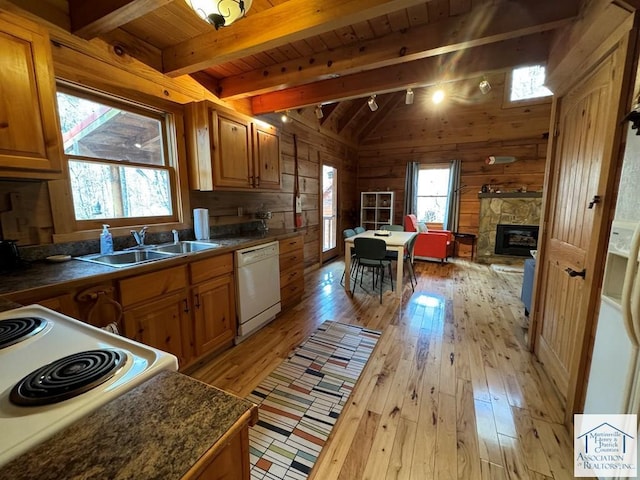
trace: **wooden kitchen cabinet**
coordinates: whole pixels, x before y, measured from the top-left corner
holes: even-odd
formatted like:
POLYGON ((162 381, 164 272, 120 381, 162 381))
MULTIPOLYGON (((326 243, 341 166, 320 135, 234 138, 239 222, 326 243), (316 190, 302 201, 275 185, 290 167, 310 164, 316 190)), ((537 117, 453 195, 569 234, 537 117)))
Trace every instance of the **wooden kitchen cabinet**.
POLYGON ((239 431, 226 440, 225 446, 213 453, 208 452, 204 454, 198 465, 185 475, 181 480, 249 480, 250 475, 248 425, 244 425, 239 431))
POLYGON ((0 101, 0 175, 4 177, 44 179, 61 178, 62 152, 55 97, 56 93, 53 65, 48 33, 44 28, 23 18, 15 16, 7 12, 0 11, 0 51, 2 51, 2 68, 0 68, 0 89, 2 93, 0 101))
POLYGON ((284 240, 280 240, 279 245, 280 287, 281 293, 281 308, 284 310, 298 303, 301 299, 304 292, 304 238, 301 234, 284 240))
POLYGON ((119 281, 119 296, 124 312, 124 333, 128 337, 173 354, 177 357, 181 367, 187 364, 192 358, 191 336, 189 327, 190 323, 191 306, 188 297, 186 266, 179 266, 124 279, 119 281))
POLYGON ((236 334, 237 325, 235 307, 235 287, 233 271, 233 254, 225 254, 190 263, 191 297, 193 308, 192 322, 195 356, 199 357, 232 342, 236 334))
POLYGON ((265 123, 235 112, 228 111, 208 102, 200 102, 186 105, 187 140, 190 168, 189 175, 191 188, 202 191, 215 190, 239 191, 244 190, 279 190, 281 186, 279 136, 276 128, 265 123))

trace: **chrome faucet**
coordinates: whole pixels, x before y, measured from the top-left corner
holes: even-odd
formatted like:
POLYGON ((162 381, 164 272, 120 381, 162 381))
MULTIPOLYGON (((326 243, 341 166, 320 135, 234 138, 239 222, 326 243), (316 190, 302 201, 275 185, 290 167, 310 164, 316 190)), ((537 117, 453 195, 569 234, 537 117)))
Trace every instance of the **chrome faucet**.
POLYGON ((174 244, 178 244, 179 242, 179 237, 178 232, 176 229, 172 229, 173 238, 173 242, 174 244))
POLYGON ((135 240, 137 244, 137 247, 145 247, 145 242, 144 244, 145 239, 146 231, 148 228, 147 226, 143 226, 139 231, 131 230, 131 233, 135 240))

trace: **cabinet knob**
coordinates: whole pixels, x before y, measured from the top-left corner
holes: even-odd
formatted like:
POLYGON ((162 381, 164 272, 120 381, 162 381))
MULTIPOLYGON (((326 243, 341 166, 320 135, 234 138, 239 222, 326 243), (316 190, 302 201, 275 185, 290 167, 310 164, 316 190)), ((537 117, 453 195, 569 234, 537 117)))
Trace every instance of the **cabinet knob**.
POLYGON ((185 313, 189 313, 189 311, 188 300, 186 299, 183 300, 184 304, 184 311, 185 313))

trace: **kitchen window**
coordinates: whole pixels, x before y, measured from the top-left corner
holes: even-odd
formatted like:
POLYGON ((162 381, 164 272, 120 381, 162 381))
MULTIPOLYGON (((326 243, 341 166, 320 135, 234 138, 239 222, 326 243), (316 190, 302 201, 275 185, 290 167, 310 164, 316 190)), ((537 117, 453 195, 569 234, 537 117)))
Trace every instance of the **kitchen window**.
POLYGON ((80 228, 95 228, 104 223, 119 226, 170 222, 176 220, 176 176, 169 147, 168 114, 158 110, 142 107, 79 91, 59 87, 57 95, 59 117, 69 177, 75 220, 80 228))

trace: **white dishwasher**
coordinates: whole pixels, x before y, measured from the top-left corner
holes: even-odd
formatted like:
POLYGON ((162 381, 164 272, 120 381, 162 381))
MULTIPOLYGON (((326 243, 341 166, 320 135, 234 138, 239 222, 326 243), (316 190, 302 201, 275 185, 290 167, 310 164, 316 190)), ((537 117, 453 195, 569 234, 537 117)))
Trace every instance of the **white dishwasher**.
POLYGON ((270 321, 274 319, 275 315, 281 311, 280 294, 279 251, 279 245, 277 241, 235 251, 236 257, 237 307, 239 323, 235 344, 239 343, 270 321))

